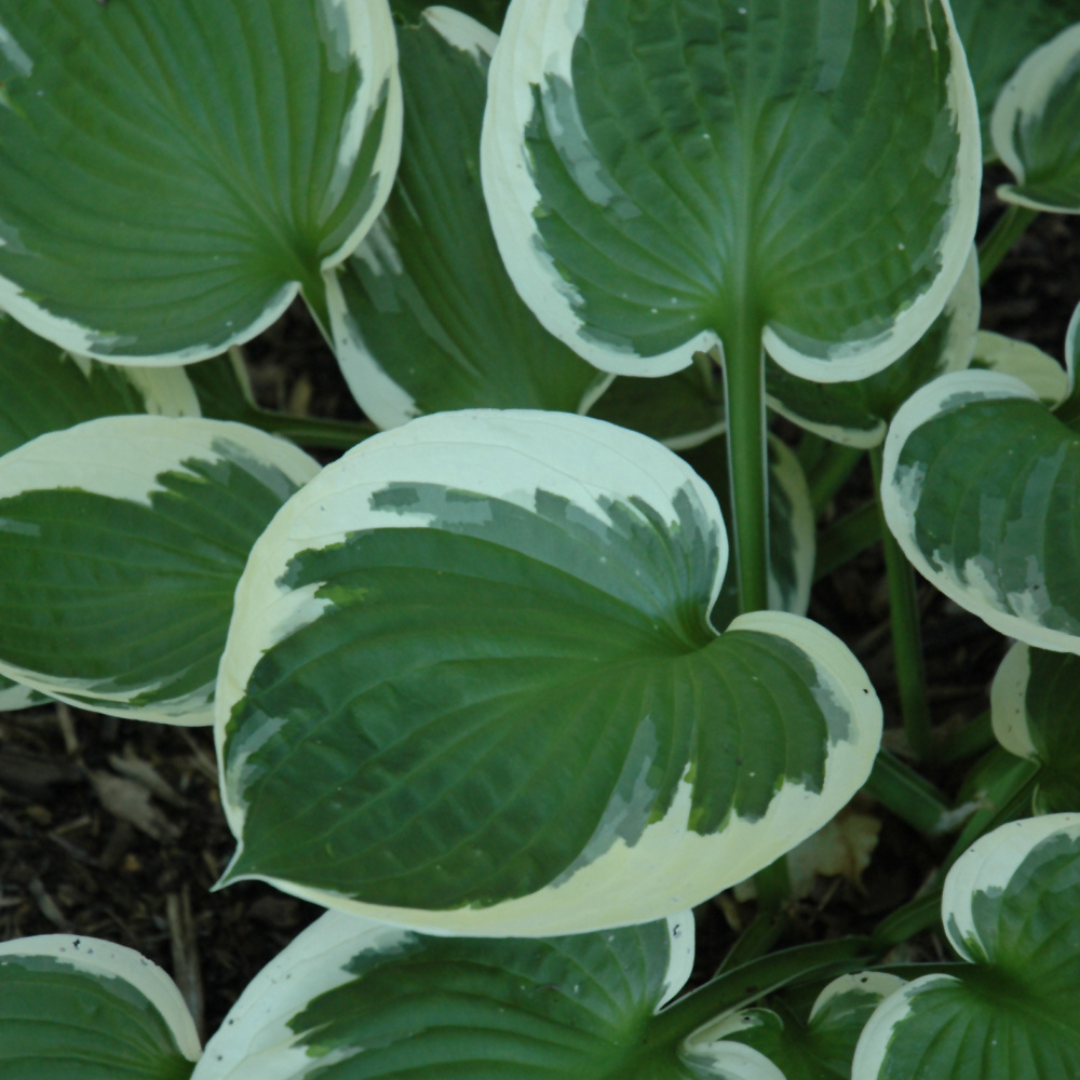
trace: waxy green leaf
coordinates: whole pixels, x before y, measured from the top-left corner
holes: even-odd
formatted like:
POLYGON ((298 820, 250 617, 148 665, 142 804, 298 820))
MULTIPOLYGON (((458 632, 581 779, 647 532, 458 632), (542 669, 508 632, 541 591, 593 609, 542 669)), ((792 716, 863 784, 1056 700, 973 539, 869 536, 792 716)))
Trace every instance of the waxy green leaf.
POLYGON ((772 409, 809 431, 833 441, 861 448, 877 447, 885 438, 887 427, 898 409, 917 389, 943 373, 966 368, 975 347, 981 308, 977 259, 973 250, 963 273, 942 312, 915 346, 883 371, 862 380, 842 383, 820 383, 794 376, 769 359, 766 364, 766 400, 772 409))
POLYGON ((719 371, 713 371, 713 359, 700 354, 693 365, 671 375, 655 378, 616 377, 595 403, 588 410, 589 415, 642 433, 676 451, 692 449, 723 433, 727 429, 723 382, 719 371))
POLYGON ((477 411, 429 416, 368 440, 327 469, 287 504, 254 548, 240 586, 220 675, 216 725, 227 816, 240 845, 224 881, 257 876, 320 903, 409 925, 465 933, 543 935, 643 922, 688 906, 755 872, 828 821, 866 779, 879 741, 880 706, 860 666, 836 638, 808 620, 772 611, 739 617, 721 637, 708 622, 728 561, 723 521, 710 489, 678 458, 644 436, 569 413, 477 411))
POLYGON ((78 0, 0 0, 0 55, 3 65, 0 145, 0 305, 28 326, 71 352, 123 363, 176 363, 209 357, 260 332, 281 314, 300 288, 321 304, 323 273, 349 255, 380 211, 390 188, 400 146, 401 105, 393 27, 387 0, 292 0, 284 5, 251 0, 187 0, 179 5, 112 0, 106 5, 78 0))
POLYGON ((502 255, 518 290, 547 327, 597 367, 620 374, 659 375, 676 371, 722 340, 727 354, 753 352, 763 329, 765 346, 782 367, 804 378, 833 381, 864 377, 882 369, 914 345, 938 315, 963 268, 975 232, 981 159, 974 93, 948 7, 939 0, 900 3, 869 0, 727 0, 702 6, 693 0, 517 0, 508 13, 493 65, 482 147, 484 189, 502 255))
POLYGON ((420 414, 472 407, 525 407, 581 412, 604 384, 603 378, 564 344, 548 334, 517 295, 500 258, 483 199, 480 180, 480 131, 486 97, 488 65, 497 40, 492 32, 456 10, 430 7, 417 26, 397 28, 406 118, 401 162, 391 198, 374 228, 347 263, 329 275, 327 283, 336 354, 351 391, 367 415, 382 428, 394 427, 420 414))
POLYGON ((1002 88, 1023 61, 1034 51, 1073 23, 1080 22, 1080 0, 1024 0, 1023 4, 1012 0, 951 0, 951 7, 965 50, 976 92, 981 125, 984 160, 992 160, 996 155, 990 135, 990 122, 995 103, 1002 88))
MULTIPOLYGON (((861 974, 842 976, 829 984, 818 997, 805 1025, 788 1008, 778 1011, 762 1008, 742 1011, 726 1017, 694 1034, 687 1044, 703 1056, 707 1047, 721 1059, 732 1043, 742 1044, 774 1067, 782 1080, 850 1080, 852 1061, 857 1043, 865 1025, 881 1002, 904 984, 904 980, 890 974, 865 972, 861 974)), ((764 1063, 760 1063, 762 1080, 770 1076, 764 1063)))
POLYGON ((1070 653, 1048 652, 1016 642, 1000 665, 991 688, 991 714, 994 732, 1002 746, 1014 755, 1039 762, 1040 769, 1033 801, 1036 813, 1080 811, 1080 744, 1077 739, 1077 717, 1080 713, 1080 657, 1070 653))
POLYGON ((970 1080, 1014 1080, 1018 1077, 1037 1077, 1041 1080, 1070 1080, 1080 1074, 1080 978, 1080 922, 1075 917, 1080 898, 1080 814, 1060 814, 1010 823, 982 838, 957 861, 946 880, 942 903, 943 920, 951 945, 972 965, 957 977, 942 974, 919 977, 885 1000, 870 1019, 856 1049, 851 1080, 970 1080))
POLYGON ((73 704, 111 714, 181 724, 209 724, 218 665, 230 617, 234 590, 253 543, 285 500, 318 471, 318 464, 292 445, 242 425, 202 419, 124 416, 103 418, 40 436, 0 459, 0 673, 73 704))
POLYGON ((425 937, 360 918, 329 912, 304 932, 250 984, 215 1037, 210 1040, 192 1080, 227 1080, 270 1075, 281 1080, 424 1077, 458 1076, 465 1080, 502 1076, 523 1080, 689 1080, 701 1075, 679 1069, 676 1046, 665 1046, 648 1057, 641 1052, 654 1013, 680 990, 690 973, 694 952, 694 923, 688 912, 664 921, 609 932, 548 939, 452 939, 425 937))
POLYGON ((44 433, 64 429, 102 416, 145 413, 168 416, 200 416, 200 406, 184 367, 121 367, 71 355, 26 329, 11 317, 0 312, 0 456, 44 433))
POLYGON ((1080 213, 1080 127, 1075 120, 1080 111, 1080 20, 1029 56, 1002 90, 992 115, 991 130, 996 152, 1015 177, 1015 183, 998 187, 998 196, 1005 201, 1033 209, 1064 213, 1080 213))
POLYGON ((19 939, 0 944, 0 1076, 12 1080, 188 1080, 201 1050, 195 1027, 178 989, 166 973, 131 949, 94 938, 52 935, 19 939))
MULTIPOLYGON (((1072 402, 1065 401, 1056 415, 1047 410, 1033 389, 1013 376, 984 369, 945 375, 914 395, 900 410, 890 428, 884 451, 882 506, 889 527, 916 568, 948 596, 998 630, 1040 648, 1080 653, 1080 530, 1074 512, 1080 486, 1080 450, 1073 430, 1063 419, 1072 402)), ((1070 388, 1080 339, 1080 308, 1072 321, 1066 345, 1070 388)))
POLYGON ((1062 404, 1070 395, 1070 377, 1059 362, 1032 344, 992 332, 980 331, 976 337, 975 350, 970 365, 972 369, 994 371, 1013 376, 1028 385, 1045 405, 1052 409, 1062 404))

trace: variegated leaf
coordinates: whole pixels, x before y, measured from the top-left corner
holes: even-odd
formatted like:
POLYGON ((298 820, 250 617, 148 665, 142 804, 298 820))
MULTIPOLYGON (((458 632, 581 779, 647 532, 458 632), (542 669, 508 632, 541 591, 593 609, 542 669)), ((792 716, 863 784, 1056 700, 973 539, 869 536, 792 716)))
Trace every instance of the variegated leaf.
POLYGON ((171 3, 0 0, 0 305, 29 327, 71 352, 121 363, 181 363, 214 355, 268 327, 302 288, 319 310, 323 302, 322 273, 350 254, 382 207, 390 188, 400 146, 401 105, 393 27, 387 0, 297 0, 275 5, 256 0, 193 0, 171 3))
POLYGON ((257 544, 241 581, 220 677, 216 730, 223 768, 226 812, 240 845, 224 881, 257 876, 320 903, 412 926, 462 933, 543 935, 643 922, 691 905, 758 870, 829 820, 865 780, 878 745, 881 708, 860 666, 836 638, 808 620, 772 611, 741 617, 720 637, 708 622, 728 560, 723 521, 710 489, 675 455, 640 435, 588 418, 556 413, 474 411, 428 416, 362 443, 290 500, 257 544))
POLYGON ((238 579, 255 540, 285 500, 318 471, 318 464, 292 445, 242 425, 202 419, 122 416, 102 418, 38 437, 0 459, 0 661, 0 673, 73 704, 111 714, 182 724, 210 723, 215 682, 238 579))

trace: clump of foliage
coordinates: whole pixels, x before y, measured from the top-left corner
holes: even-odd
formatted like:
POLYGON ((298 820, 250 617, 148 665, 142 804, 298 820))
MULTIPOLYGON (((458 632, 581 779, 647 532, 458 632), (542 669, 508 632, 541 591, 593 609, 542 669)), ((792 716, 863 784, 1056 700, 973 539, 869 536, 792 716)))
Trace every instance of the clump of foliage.
POLYGON ((124 718, 215 727, 223 805, 238 848, 219 885, 254 877, 331 909, 255 980, 203 1051, 172 981, 134 952, 102 941, 50 935, 0 945, 0 1073, 15 1078, 437 1077, 756 1078, 1074 1077, 1080 1073, 1080 821, 1069 705, 1080 685, 1080 537, 1075 524, 1080 314, 1072 320, 1062 365, 1023 344, 979 333, 980 285, 1038 212, 1080 213, 1080 3, 913 0, 518 0, 425 9, 378 0, 0 1, 0 701, 17 708, 43 695, 124 718), (815 566, 836 565, 880 536, 884 544, 904 730, 916 765, 941 752, 927 705, 912 568, 1017 644, 994 681, 992 724, 1003 745, 971 770, 993 784, 993 804, 965 817, 910 767, 881 751, 882 708, 866 672, 840 639, 806 616, 815 566), (789 885, 785 855, 828 823, 864 787, 925 832, 961 831, 934 891, 889 916, 872 936, 769 952, 789 885), (255 407, 239 350, 301 295, 371 425, 297 421, 255 407), (762 913, 716 979, 679 998, 695 955, 691 906, 752 877, 762 913), (840 483, 866 450, 878 498, 819 544, 807 467, 840 483), (983 162, 998 157, 1015 177, 998 192, 1009 208, 979 253, 973 249, 983 162), (960 961, 912 968, 881 963, 890 947, 939 922, 960 961), (773 412, 807 431, 797 453, 768 433, 773 412), (298 446, 350 448, 324 468, 298 446))

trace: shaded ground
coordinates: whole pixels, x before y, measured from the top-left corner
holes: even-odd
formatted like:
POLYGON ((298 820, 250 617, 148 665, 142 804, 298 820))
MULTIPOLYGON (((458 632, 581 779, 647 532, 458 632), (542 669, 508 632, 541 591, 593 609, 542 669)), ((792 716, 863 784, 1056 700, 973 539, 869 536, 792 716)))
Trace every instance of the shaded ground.
MULTIPOLYGON (((255 882, 209 892, 234 848, 220 808, 210 731, 181 729, 109 718, 52 704, 21 713, 0 714, 0 939, 62 931, 103 937, 137 949, 172 973, 211 1034, 249 979, 321 910, 255 882)), ((1043 216, 1017 247, 984 292, 983 327, 1031 341, 1060 359, 1067 321, 1080 295, 1080 219, 1043 216)), ((914 896, 941 855, 902 823, 877 808, 882 825, 878 846, 860 888, 842 878, 819 878, 810 897, 800 902, 788 943, 868 931, 888 912, 914 896)), ((931 702, 937 725, 960 725, 987 708, 986 689, 1004 650, 1005 641, 922 582, 920 587, 931 702)), ((294 312, 249 348, 256 391, 263 404, 299 413, 360 418, 331 357, 304 313, 294 312)), ((898 720, 881 555, 872 548, 817 586, 810 614, 847 640, 869 671, 885 705, 888 725, 898 720)), ((755 908, 726 896, 699 909, 698 981, 710 976, 755 908)), ((854 507, 870 496, 869 474, 859 469, 826 517, 854 507)), ((942 957, 942 944, 928 933, 905 947, 906 959, 942 957)), ((961 779, 955 769, 933 778, 952 793, 961 779)), ((984 227, 1001 209, 988 199, 984 227)))

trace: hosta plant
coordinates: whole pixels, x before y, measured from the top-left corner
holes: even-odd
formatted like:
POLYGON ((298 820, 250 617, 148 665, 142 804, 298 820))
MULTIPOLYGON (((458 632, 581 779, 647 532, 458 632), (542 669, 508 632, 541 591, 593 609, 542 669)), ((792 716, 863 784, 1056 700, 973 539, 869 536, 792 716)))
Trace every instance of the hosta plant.
MULTIPOLYGON (((1079 652, 1073 427, 1079 315, 1066 339, 1067 370, 1020 343, 978 334, 981 282, 1037 212, 1078 210, 1080 14, 1064 1, 1034 3, 1016 30, 1006 4, 915 0, 516 0, 455 10, 373 0, 0 0, 0 704, 15 709, 45 697, 130 720, 214 727, 224 811, 237 845, 219 886, 254 877, 332 909, 253 983, 202 1055, 168 979, 122 947, 66 937, 7 943, 0 954, 0 1060, 7 1076, 256 1077, 842 1077, 913 1080, 934 1053, 934 1076, 968 1078, 1005 1024, 1014 1068, 1053 1078, 1075 1071, 1076 825, 1067 723, 1026 681, 1039 664, 1071 695, 1078 673, 1051 654, 1079 652), (906 750, 929 768, 943 752, 923 681, 913 564, 960 605, 1035 648, 1007 659, 994 689, 994 728, 1006 745, 972 764, 961 808, 881 746, 882 705, 850 648, 808 616, 811 581, 882 537, 906 750), (823 828, 863 787, 927 835, 963 831, 923 897, 890 916, 876 935, 773 952, 789 897, 785 854, 823 828), (289 420, 254 404, 240 349, 301 296, 370 424, 289 420), (713 981, 677 1001, 694 953, 692 906, 754 876, 761 914, 713 981), (911 972, 880 967, 888 948, 940 920, 964 963, 911 972), (866 451, 880 496, 817 542, 813 521, 866 451), (987 136, 1016 181, 1000 188, 1011 208, 979 253, 973 249, 987 136), (323 467, 297 445, 348 450, 323 467), (945 1016, 978 1036, 950 1043, 945 1016), (1021 971, 1024 949, 1054 953, 1021 971), (1030 933, 1009 922, 1040 911, 1030 933), (103 1018, 88 1036, 79 1009, 103 1018)), ((973 723, 967 757, 990 744, 973 723)))

